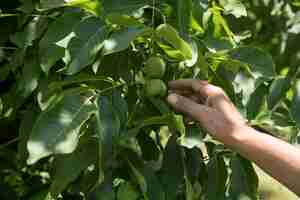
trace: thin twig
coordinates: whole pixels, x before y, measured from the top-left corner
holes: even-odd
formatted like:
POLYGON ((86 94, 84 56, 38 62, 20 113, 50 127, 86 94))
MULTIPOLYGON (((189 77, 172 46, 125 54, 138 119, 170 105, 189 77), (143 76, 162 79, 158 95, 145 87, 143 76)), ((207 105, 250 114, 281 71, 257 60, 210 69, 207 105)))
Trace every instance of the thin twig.
MULTIPOLYGON (((15 14, 12 14, 8 13, 9 14, 0 14, 0 18, 11 17, 17 17, 22 15, 18 13, 15 14)), ((37 17, 43 17, 52 19, 56 19, 57 18, 52 16, 46 15, 42 15, 34 14, 30 14, 32 15, 28 15, 26 16, 37 17)))
POLYGON ((19 137, 15 138, 1 145, 0 144, 0 149, 5 148, 10 145, 20 140, 21 138, 22 137, 19 137))
POLYGON ((0 47, 0 49, 9 50, 15 50, 19 48, 15 47, 0 47))
POLYGON ((156 12, 155 8, 156 4, 155 0, 153 0, 153 4, 152 7, 153 5, 152 20, 152 27, 153 31, 151 37, 151 45, 150 43, 151 54, 155 53, 154 52, 154 42, 155 32, 154 34, 155 26, 155 12, 156 12))
POLYGON ((97 94, 101 94, 112 90, 123 86, 132 86, 136 84, 137 83, 126 84, 128 83, 120 83, 122 84, 118 84, 111 87, 106 88, 102 90, 95 90, 99 93, 97 94))

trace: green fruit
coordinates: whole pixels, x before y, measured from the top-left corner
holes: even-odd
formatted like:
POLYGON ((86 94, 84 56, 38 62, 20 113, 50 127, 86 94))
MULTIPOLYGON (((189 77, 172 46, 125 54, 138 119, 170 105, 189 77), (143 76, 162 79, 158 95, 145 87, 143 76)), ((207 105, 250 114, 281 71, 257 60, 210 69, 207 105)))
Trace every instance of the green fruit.
POLYGON ((162 80, 158 79, 151 79, 146 82, 145 89, 146 95, 149 97, 161 96, 162 97, 166 95, 167 93, 167 88, 165 84, 162 80))
POLYGON ((166 65, 163 59, 162 59, 158 57, 150 57, 146 62, 144 70, 145 75, 149 78, 162 78, 164 76, 166 69, 166 65))

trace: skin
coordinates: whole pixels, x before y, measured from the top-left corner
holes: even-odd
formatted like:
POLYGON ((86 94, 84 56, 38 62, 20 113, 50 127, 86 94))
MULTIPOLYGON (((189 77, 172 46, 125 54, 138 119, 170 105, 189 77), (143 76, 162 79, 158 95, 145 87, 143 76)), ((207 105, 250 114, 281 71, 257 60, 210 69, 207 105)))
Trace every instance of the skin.
POLYGON ((248 126, 243 118, 222 89, 203 81, 192 79, 181 80, 173 81, 169 83, 170 94, 168 95, 167 100, 174 109, 185 114, 189 118, 200 123, 209 133, 213 137, 232 149, 239 153, 246 158, 254 162, 267 173, 286 186, 300 197, 300 150, 288 143, 264 133, 258 131, 248 126))

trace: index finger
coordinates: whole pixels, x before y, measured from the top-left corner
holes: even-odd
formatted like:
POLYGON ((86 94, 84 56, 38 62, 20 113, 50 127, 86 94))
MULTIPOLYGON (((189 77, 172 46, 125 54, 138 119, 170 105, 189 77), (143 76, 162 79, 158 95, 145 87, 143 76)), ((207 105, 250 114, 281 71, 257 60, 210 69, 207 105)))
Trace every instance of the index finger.
POLYGON ((168 84, 168 85, 171 90, 184 90, 188 91, 195 92, 199 91, 203 86, 209 84, 207 83, 209 82, 200 80, 194 79, 183 79, 181 80, 170 81, 168 84))

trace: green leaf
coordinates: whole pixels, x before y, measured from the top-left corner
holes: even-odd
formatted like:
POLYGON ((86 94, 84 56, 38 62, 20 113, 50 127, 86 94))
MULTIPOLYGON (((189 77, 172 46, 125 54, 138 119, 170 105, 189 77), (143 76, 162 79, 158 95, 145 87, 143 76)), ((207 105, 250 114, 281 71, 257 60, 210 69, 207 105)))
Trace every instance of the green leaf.
POLYGON ((64 57, 65 53, 65 49, 56 45, 52 44, 54 45, 49 45, 48 48, 41 52, 42 54, 40 60, 41 64, 41 68, 47 75, 50 70, 56 63, 58 61, 62 58, 64 57))
POLYGON ((237 73, 233 81, 234 89, 236 94, 240 93, 243 95, 242 98, 242 103, 244 106, 248 103, 252 93, 254 92, 256 88, 256 84, 260 85, 256 82, 259 81, 255 79, 251 76, 244 72, 240 72, 238 73, 237 73))
POLYGON ((82 15, 81 13, 65 13, 59 17, 53 22, 49 26, 47 31, 39 43, 41 60, 41 66, 44 72, 48 73, 51 67, 59 60, 65 56, 65 50, 71 38, 75 36, 73 32, 74 27, 80 22, 82 15))
POLYGON ((208 9, 208 0, 194 0, 193 3, 193 16, 195 19, 199 24, 204 26, 203 20, 204 16, 207 11, 209 12, 208 9))
POLYGON ((232 200, 253 199, 258 199, 258 177, 250 161, 247 160, 239 156, 236 156, 231 159, 230 163, 230 167, 232 171, 230 179, 229 193, 232 200))
POLYGON ((38 84, 41 72, 40 67, 38 60, 38 55, 36 51, 37 50, 30 50, 29 52, 28 50, 26 57, 24 61, 24 65, 21 79, 19 80, 16 93, 18 98, 17 103, 19 105, 21 105, 25 99, 31 95, 34 90, 38 87, 38 84))
POLYGON ((96 129, 99 139, 99 182, 102 182, 104 179, 104 174, 103 170, 108 166, 112 164, 113 160, 112 156, 113 154, 113 142, 115 138, 119 136, 120 132, 120 120, 116 114, 116 112, 110 98, 103 96, 99 96, 97 100, 97 105, 98 111, 96 114, 96 129))
POLYGON ((131 28, 127 28, 118 32, 113 33, 106 41, 105 39, 103 53, 105 55, 107 55, 115 53, 122 51, 126 49, 130 46, 130 43, 134 41, 138 36, 147 31, 147 29, 143 28, 129 27, 131 28))
POLYGON ((128 106, 126 101, 122 96, 120 91, 114 90, 112 96, 112 105, 114 106, 116 114, 120 120, 120 122, 121 130, 125 130, 128 120, 128 106))
POLYGON ((148 186, 145 178, 141 172, 135 167, 132 162, 128 160, 128 163, 133 173, 133 175, 135 178, 140 188, 140 189, 144 195, 145 196, 147 192, 148 188, 148 186))
POLYGON ((37 110, 31 108, 26 111, 22 119, 19 129, 19 135, 21 139, 18 144, 18 155, 21 166, 26 166, 26 161, 28 157, 27 144, 29 137, 35 122, 37 118, 37 110))
POLYGON ((40 199, 45 200, 49 200, 47 199, 46 198, 46 197, 48 193, 48 189, 44 189, 44 190, 39 191, 29 197, 27 200, 42 200, 40 199))
POLYGON ((171 113, 171 110, 167 103, 162 99, 154 98, 155 97, 150 97, 149 99, 154 106, 159 110, 162 115, 169 114, 171 113))
POLYGON ((139 9, 145 7, 150 4, 151 6, 152 2, 153 1, 145 0, 110 0, 108 1, 103 1, 103 5, 105 13, 106 14, 116 13, 121 14, 133 14, 134 12, 138 12, 139 9))
POLYGON ((183 118, 181 115, 169 114, 164 114, 166 115, 151 117, 146 119, 138 122, 135 124, 136 126, 135 128, 131 129, 127 135, 127 137, 133 137, 137 135, 140 130, 141 129, 148 126, 153 126, 155 125, 160 126, 167 125, 182 135, 185 135, 185 128, 183 118))
POLYGON ((133 74, 131 73, 132 67, 133 67, 131 62, 132 62, 131 57, 129 57, 129 52, 127 51, 121 51, 123 52, 115 53, 105 56, 101 56, 97 62, 99 62, 99 65, 97 65, 93 66, 93 71, 99 74, 107 77, 111 77, 112 79, 117 80, 123 79, 124 81, 128 83, 132 81, 133 79, 133 74))
POLYGON ((179 50, 186 60, 187 59, 192 59, 193 55, 193 51, 189 44, 182 39, 176 29, 174 28, 170 25, 166 24, 161 24, 163 25, 158 26, 156 30, 157 37, 160 38, 161 42, 165 42, 169 45, 173 47, 175 49, 179 50))
POLYGON ((106 18, 110 23, 119 25, 124 26, 142 26, 142 23, 137 19, 131 16, 123 14, 115 13, 111 14, 109 14, 106 18))
POLYGON ((57 79, 57 77, 55 76, 48 76, 48 79, 44 78, 40 80, 39 85, 37 96, 37 101, 39 108, 43 111, 44 111, 50 106, 54 105, 55 103, 56 102, 61 100, 61 93, 62 88, 58 87, 59 88, 52 89, 51 86, 50 82, 51 82, 57 79))
POLYGON ((185 183, 186 187, 185 191, 186 189, 185 194, 185 199, 188 200, 193 200, 195 199, 194 195, 195 197, 193 186, 189 179, 187 178, 189 177, 185 177, 185 183))
POLYGON ((208 178, 206 195, 209 200, 218 200, 223 199, 225 198, 226 186, 227 179, 228 175, 227 168, 223 157, 219 155, 214 155, 211 159, 208 164, 208 178))
MULTIPOLYGON (((186 171, 186 175, 189 179, 190 182, 194 184, 194 183, 198 181, 202 183, 201 184, 205 183, 207 176, 207 171, 205 161, 204 162, 205 159, 202 152, 203 148, 202 149, 196 148, 192 148, 194 149, 185 149, 185 159, 186 171)), ((204 188, 205 186, 203 185, 202 187, 204 188)))
POLYGON ((224 32, 229 40, 233 46, 235 46, 234 35, 234 34, 231 30, 226 20, 223 16, 219 8, 215 6, 209 10, 212 12, 212 21, 214 25, 213 36, 220 39, 224 36, 223 32, 224 32))
POLYGON ((88 65, 92 63, 97 55, 104 45, 104 41, 106 37, 107 33, 107 29, 103 22, 97 18, 93 17, 88 17, 90 18, 83 19, 77 26, 74 31, 76 35, 69 43, 68 48, 71 57, 71 61, 65 74, 71 75, 76 74, 88 65))
POLYGON ((0 50, 0 62, 3 62, 5 58, 5 53, 1 48, 0 50))
POLYGON ((174 119, 172 115, 168 114, 165 115, 154 117, 149 118, 145 119, 141 124, 140 122, 140 127, 144 127, 154 125, 166 125, 171 124, 173 119, 174 119))
POLYGON ((120 185, 122 186, 119 186, 117 194, 117 200, 137 200, 140 195, 139 194, 135 189, 132 184, 128 183, 130 182, 126 182, 122 184, 120 185))
POLYGON ((51 9, 55 8, 62 7, 65 5, 65 0, 40 0, 40 9, 51 9))
POLYGON ((91 104, 89 100, 86 100, 81 97, 76 95, 77 96, 66 96, 54 105, 50 107, 45 111, 40 114, 34 126, 27 145, 29 156, 27 163, 32 165, 40 159, 53 154, 63 154, 72 153, 77 146, 78 141, 79 137, 80 129, 84 122, 88 120, 91 114, 95 111, 95 107, 91 104))
MULTIPOLYGON (((27 48, 20 48, 16 50, 13 54, 10 61, 7 65, 5 65, 4 70, 4 75, 5 73, 4 78, 7 74, 8 75, 6 70, 14 72, 16 71, 18 67, 22 66, 24 63, 25 58, 27 54, 27 48), (6 66, 10 69, 5 69, 6 66)), ((2 79, 3 78, 2 74, 0 74, 0 78, 2 79)), ((1 72, 3 72, 2 70, 1 72)))
POLYGON ((182 36, 187 37, 191 23, 192 17, 192 12, 193 4, 192 0, 187 0, 183 1, 181 0, 177 0, 177 14, 179 31, 182 36))
POLYGON ((281 113, 277 112, 271 112, 266 109, 266 110, 261 112, 258 116, 252 123, 252 124, 281 139, 287 141, 291 143, 294 143, 297 136, 298 132, 297 128, 292 120, 289 115, 289 111, 281 113))
POLYGON ((118 116, 114 106, 112 103, 111 99, 105 96, 101 96, 97 99, 97 103, 98 111, 96 115, 97 120, 98 132, 100 139, 101 140, 105 143, 106 143, 111 147, 110 145, 112 145, 112 140, 119 135, 120 127, 120 121, 119 116, 118 116))
POLYGON ((153 170, 149 167, 145 165, 141 166, 140 165, 140 169, 136 167, 135 167, 133 163, 129 161, 129 164, 140 187, 143 193, 145 198, 149 200, 164 200, 165 198, 165 194, 163 190, 162 186, 158 178, 153 170))
POLYGON ((88 194, 87 200, 114 200, 116 199, 115 194, 112 187, 113 185, 111 178, 111 176, 108 180, 107 178, 104 183, 96 186, 95 189, 88 194))
POLYGON ((185 147, 189 149, 193 149, 195 147, 200 148, 200 147, 203 143, 204 136, 205 136, 200 128, 196 126, 191 126, 193 127, 187 127, 186 130, 186 134, 181 136, 180 140, 179 138, 179 143, 180 145, 185 147))
POLYGON ((59 194, 65 190, 67 186, 77 178, 82 172, 84 170, 97 161, 98 143, 95 138, 82 138, 79 144, 77 149, 72 154, 64 155, 59 155, 54 162, 54 172, 53 180, 50 187, 50 192, 52 197, 56 198, 59 194))
POLYGON ((139 131, 139 130, 145 127, 149 126, 160 125, 158 126, 167 125, 171 125, 175 124, 173 122, 174 118, 173 115, 169 114, 165 114, 165 115, 150 117, 140 121, 137 121, 135 124, 136 127, 133 129, 132 129, 128 131, 132 133, 128 135, 135 136, 139 131))
POLYGON ((273 61, 271 55, 270 55, 264 51, 258 48, 248 47, 241 47, 232 50, 229 53, 230 58, 241 61, 243 63, 248 64, 251 71, 255 78, 263 77, 268 79, 274 77, 275 75, 275 69, 274 71, 275 66, 273 61))
POLYGON ((165 200, 165 193, 164 191, 161 183, 154 171, 154 170, 149 167, 145 166, 144 170, 143 168, 143 173, 146 179, 147 185, 147 196, 149 200, 165 200))
POLYGON ((80 8, 97 16, 100 16, 102 13, 102 5, 100 1, 98 0, 40 0, 40 8, 38 8, 42 11, 56 8, 63 7, 76 7, 80 8))
POLYGON ((67 46, 63 41, 67 38, 69 38, 71 33, 74 29, 75 26, 80 23, 82 17, 83 17, 81 13, 75 12, 66 12, 50 24, 47 31, 40 42, 40 48, 45 49, 50 45, 56 44, 58 46, 66 48, 67 46))
POLYGON ((31 14, 34 10, 36 5, 34 4, 37 3, 32 1, 34 0, 29 0, 25 1, 23 0, 22 2, 22 0, 19 2, 23 4, 21 5, 17 8, 18 10, 23 12, 27 14, 31 14))
POLYGON ((204 38, 203 42, 209 50, 214 52, 218 51, 231 49, 233 48, 233 44, 226 38, 216 38, 209 34, 204 38))
POLYGON ((300 81, 299 79, 295 82, 294 89, 294 93, 292 102, 290 111, 292 116, 292 117, 296 123, 298 128, 300 127, 300 114, 299 110, 300 102, 300 81))
POLYGON ((49 19, 42 17, 36 17, 31 21, 30 21, 23 31, 19 32, 17 32, 13 35, 10 36, 11 41, 20 48, 25 48, 33 45, 34 40, 38 39, 43 33, 43 32, 47 27, 47 20, 49 19))
POLYGON ((162 43, 158 43, 158 45, 165 53, 167 55, 171 58, 179 60, 185 60, 185 58, 182 54, 180 50, 174 49, 173 47, 166 45, 162 43))
POLYGON ((4 110, 4 107, 2 98, 0 98, 0 116, 1 116, 4 110))
POLYGON ((49 84, 48 88, 50 91, 53 90, 60 89, 64 87, 69 87, 73 85, 79 85, 84 83, 88 84, 90 82, 103 82, 112 83, 112 82, 108 77, 104 76, 100 76, 87 73, 80 73, 75 75, 67 77, 64 80, 60 81, 53 81, 49 84))
POLYGON ((71 0, 66 2, 65 6, 76 7, 78 7, 87 11, 97 16, 101 16, 102 12, 102 5, 101 1, 97 0, 71 0))
POLYGON ((180 188, 181 184, 184 179, 183 163, 181 161, 181 149, 179 145, 177 143, 177 139, 174 135, 169 138, 169 139, 163 155, 163 162, 162 171, 165 173, 162 173, 162 181, 166 197, 165 199, 168 200, 176 200, 177 198, 177 194, 173 191, 177 191, 180 188))
POLYGON ((170 125, 168 126, 173 128, 181 134, 179 135, 184 135, 186 134, 186 130, 183 117, 182 115, 173 115, 173 120, 171 124, 168 124, 170 125))
POLYGON ((280 100, 285 98, 287 91, 290 89, 291 85, 291 81, 289 78, 283 77, 276 77, 276 78, 272 83, 270 87, 270 89, 268 99, 268 105, 269 109, 272 109, 280 100))
POLYGON ((251 95, 249 100, 247 104, 247 119, 252 120, 250 119, 255 119, 259 114, 259 113, 264 111, 266 103, 268 88, 265 84, 261 84, 251 95))
POLYGON ((246 8, 243 3, 239 0, 220 0, 220 3, 223 7, 226 15, 227 14, 231 14, 235 16, 237 18, 239 18, 243 16, 247 16, 247 12, 246 8))

